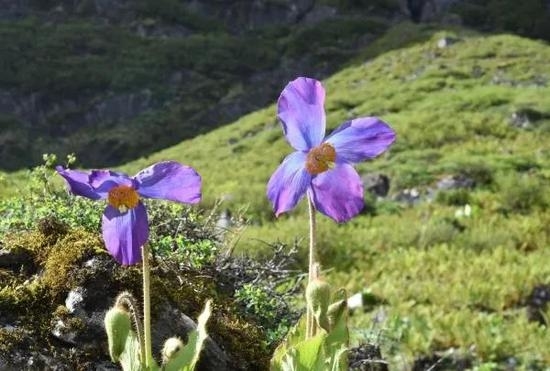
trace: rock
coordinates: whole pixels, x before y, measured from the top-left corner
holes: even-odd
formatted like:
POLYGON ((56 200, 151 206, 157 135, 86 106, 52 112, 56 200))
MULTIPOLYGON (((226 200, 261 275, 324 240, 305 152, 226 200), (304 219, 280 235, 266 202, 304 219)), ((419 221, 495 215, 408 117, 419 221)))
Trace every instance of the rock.
POLYGON ((28 6, 28 0, 0 0, 0 20, 4 20, 11 21, 20 19, 25 17, 29 15, 30 10, 28 6))
POLYGON ((347 303, 348 309, 352 311, 363 307, 363 294, 360 292, 351 296, 347 299, 347 303))
POLYGON ((411 188, 409 189, 405 189, 399 192, 395 195, 393 196, 393 200, 399 202, 405 203, 412 206, 421 202, 421 196, 420 191, 416 188, 411 188))
MULTIPOLYGON (((54 337, 70 346, 90 352, 107 356, 106 352, 107 340, 104 328, 103 321, 106 312, 113 303, 116 295, 113 290, 109 289, 111 278, 107 272, 114 264, 111 259, 96 257, 84 262, 82 269, 88 271, 83 286, 72 289, 68 294, 65 300, 66 313, 59 314, 53 322, 51 332, 54 337)), ((154 356, 160 354, 164 341, 171 337, 176 336, 186 340, 189 333, 196 328, 196 323, 167 300, 157 305, 157 310, 152 313, 152 343, 154 356)), ((223 371, 230 370, 228 357, 225 353, 212 339, 208 338, 198 365, 198 370, 207 371, 223 371)), ((39 364, 49 364, 41 357, 37 357, 44 362, 39 364)), ((109 369, 107 364, 102 369, 109 369)))
POLYGON ((545 318, 543 314, 549 306, 550 300, 550 285, 546 284, 547 285, 541 284, 542 285, 535 286, 529 295, 526 301, 527 311, 527 316, 529 321, 537 322, 543 325, 549 326, 548 319, 549 318, 545 318))
POLYGON ((446 48, 458 42, 459 40, 459 39, 451 37, 444 37, 440 39, 439 39, 437 43, 437 47, 440 48, 446 48))
POLYGON ((131 119, 154 107, 152 92, 148 88, 136 92, 116 94, 110 91, 102 97, 95 96, 91 97, 84 96, 72 99, 62 98, 58 99, 50 96, 46 93, 33 93, 26 95, 18 93, 14 91, 0 90, 0 114, 11 115, 28 127, 47 125, 50 119, 62 117, 66 119, 70 118, 71 123, 59 126, 53 134, 65 134, 86 126, 91 126, 106 122, 113 122, 131 119))
POLYGON ((82 310, 82 304, 84 300, 85 290, 85 289, 81 287, 78 287, 70 291, 65 301, 65 305, 69 313, 74 313, 78 310, 82 310))
POLYGON ((304 24, 312 24, 320 22, 324 20, 334 18, 337 14, 337 9, 326 5, 317 5, 309 12, 308 12, 304 18, 304 24))
POLYGON ((401 9, 407 14, 413 22, 431 22, 438 21, 447 24, 461 24, 462 22, 460 16, 451 12, 452 5, 463 0, 401 0, 400 3, 401 9))
POLYGON ((223 234, 229 230, 233 224, 233 222, 231 218, 231 213, 229 209, 224 209, 220 214, 217 219, 215 229, 221 234, 223 234))
POLYGON ((436 352, 430 355, 423 356, 416 359, 412 367, 412 371, 439 370, 466 370, 471 369, 473 363, 470 356, 458 354, 454 349, 449 349, 448 351, 442 352, 436 352))
POLYGON ((371 292, 370 289, 368 289, 362 292, 359 292, 351 296, 347 300, 347 305, 351 315, 355 310, 361 309, 366 311, 372 309, 373 306, 385 303, 385 301, 383 298, 379 297, 371 292))
POLYGON ((473 188, 475 185, 475 180, 466 176, 459 174, 455 175, 450 175, 445 177, 441 179, 437 182, 436 187, 438 191, 445 190, 457 189, 462 188, 473 188))
POLYGON ((531 121, 528 116, 525 113, 521 112, 513 112, 511 116, 510 117, 509 122, 511 126, 521 129, 527 129, 531 128, 531 121))
POLYGON ((28 271, 32 270, 32 259, 30 255, 27 250, 22 249, 8 250, 0 248, 0 269, 8 269, 15 272, 23 270, 28 271))
POLYGON ((307 13, 312 9, 315 3, 315 0, 279 1, 275 2, 271 1, 258 0, 254 0, 242 2, 222 2, 213 0, 207 1, 200 1, 196 0, 186 3, 185 5, 189 11, 205 17, 217 19, 234 32, 240 32, 262 28, 269 26, 284 25, 288 25, 293 24, 304 18, 307 13))
POLYGON ((537 121, 544 119, 549 119, 550 115, 538 111, 534 109, 528 108, 524 108, 513 112, 509 118, 509 122, 511 126, 521 129, 529 129, 534 127, 537 121))
POLYGON ((349 370, 356 371, 388 371, 388 364, 382 357, 379 345, 366 343, 350 349, 348 354, 349 370))
POLYGON ((362 176, 361 179, 364 185, 364 189, 379 197, 387 197, 390 187, 390 181, 389 177, 383 174, 375 173, 369 173, 362 176))
MULTIPOLYGON (((160 354, 163 343, 168 339, 174 336, 180 337, 185 341, 189 333, 197 328, 194 321, 186 315, 177 309, 172 307, 166 302, 159 311, 155 313, 155 317, 152 321, 152 337, 154 354, 160 354)), ((221 348, 209 337, 205 343, 198 366, 198 370, 207 371, 228 371, 229 369, 227 356, 221 348)))
POLYGON ((54 337, 71 345, 77 345, 77 342, 75 340, 78 335, 77 331, 69 324, 60 319, 58 319, 55 323, 51 332, 54 337))

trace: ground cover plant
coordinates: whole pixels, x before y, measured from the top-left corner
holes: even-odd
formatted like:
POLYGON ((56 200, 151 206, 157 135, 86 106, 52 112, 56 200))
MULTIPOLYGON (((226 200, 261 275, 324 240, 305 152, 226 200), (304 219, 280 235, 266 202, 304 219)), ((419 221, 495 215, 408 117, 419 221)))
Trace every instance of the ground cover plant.
MULTIPOLYGON (((351 293, 361 293, 367 304, 350 317, 352 346, 366 341, 381 345, 382 354, 392 369, 426 369, 437 363, 443 367, 491 369, 513 364, 522 369, 545 369, 550 363, 547 303, 534 295, 550 284, 549 245, 550 197, 546 189, 550 175, 550 90, 549 46, 545 43, 510 35, 481 35, 462 29, 442 30, 405 24, 388 31, 385 42, 404 46, 379 54, 383 39, 364 50, 363 55, 323 82, 327 90, 327 121, 331 126, 357 116, 376 115, 391 123, 399 138, 390 150, 373 163, 358 165, 359 174, 382 173, 390 180, 389 195, 366 195, 367 207, 361 215, 342 226, 319 217, 317 242, 321 266, 332 268, 322 274, 336 287, 343 286, 351 293), (412 45, 410 40, 424 40, 412 45)), ((248 225, 235 246, 234 254, 246 253, 260 258, 266 254, 265 241, 275 241, 298 246, 305 267, 307 225, 305 204, 275 220, 264 190, 271 173, 291 150, 281 136, 273 106, 246 116, 232 124, 120 167, 130 174, 156 161, 171 159, 192 164, 203 177, 205 207, 221 204, 234 211, 243 209, 248 225)))

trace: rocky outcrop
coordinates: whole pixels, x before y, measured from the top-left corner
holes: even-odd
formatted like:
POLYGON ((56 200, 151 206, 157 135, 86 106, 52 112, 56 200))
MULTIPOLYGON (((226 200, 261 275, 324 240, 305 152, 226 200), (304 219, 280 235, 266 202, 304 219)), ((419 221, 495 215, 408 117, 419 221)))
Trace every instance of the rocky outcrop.
POLYGON ((239 1, 221 2, 213 0, 192 0, 185 2, 185 5, 190 11, 201 15, 205 17, 212 17, 220 21, 231 30, 239 32, 277 25, 285 25, 294 24, 301 20, 314 8, 315 0, 279 1, 256 0, 250 1, 239 1))
POLYGON ((66 125, 58 126, 50 125, 56 129, 51 134, 63 134, 83 127, 97 124, 101 122, 110 122, 131 119, 154 107, 152 93, 148 88, 134 93, 117 93, 109 92, 102 97, 90 96, 85 96, 69 98, 55 98, 44 92, 39 92, 27 94, 22 94, 15 91, 0 90, 0 114, 10 115, 14 117, 24 125, 30 127, 48 126, 49 122, 62 120, 66 125))

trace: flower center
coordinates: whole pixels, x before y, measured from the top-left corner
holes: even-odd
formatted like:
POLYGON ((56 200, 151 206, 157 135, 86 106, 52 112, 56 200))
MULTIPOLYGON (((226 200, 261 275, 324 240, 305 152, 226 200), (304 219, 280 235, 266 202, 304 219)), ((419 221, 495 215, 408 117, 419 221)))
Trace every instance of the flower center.
POLYGON ((323 143, 316 147, 312 148, 309 152, 307 156, 305 167, 308 172, 313 175, 316 175, 326 171, 333 167, 336 157, 336 152, 333 146, 328 143, 323 143))
POLYGON ((139 200, 139 196, 135 189, 130 186, 124 185, 119 185, 114 187, 109 191, 108 196, 108 203, 113 207, 118 209, 121 213, 125 213, 129 209, 135 208, 138 204, 139 200))

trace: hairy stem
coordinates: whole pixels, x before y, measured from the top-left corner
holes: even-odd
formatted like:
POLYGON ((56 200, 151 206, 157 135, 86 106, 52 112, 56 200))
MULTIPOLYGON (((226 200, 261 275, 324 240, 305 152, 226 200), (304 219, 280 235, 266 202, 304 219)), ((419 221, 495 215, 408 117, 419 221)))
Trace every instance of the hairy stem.
MULTIPOLYGON (((315 213, 316 211, 312 199, 308 195, 309 225, 309 255, 308 278, 308 284, 318 277, 318 270, 316 266, 316 222, 315 213)), ((308 304, 306 315, 306 339, 315 336, 316 330, 315 319, 312 310, 308 304)))
POLYGON ((150 276, 149 253, 149 249, 147 243, 142 246, 143 282, 143 308, 144 314, 143 318, 144 334, 145 364, 146 370, 150 370, 153 364, 152 359, 151 330, 151 320, 150 287, 150 276))
POLYGON ((136 300, 133 295, 126 291, 124 291, 118 295, 115 302, 115 306, 124 308, 128 312, 130 313, 132 320, 136 330, 136 335, 138 339, 140 346, 140 354, 142 362, 145 360, 145 356, 144 337, 142 324, 138 314, 138 306, 136 300))

